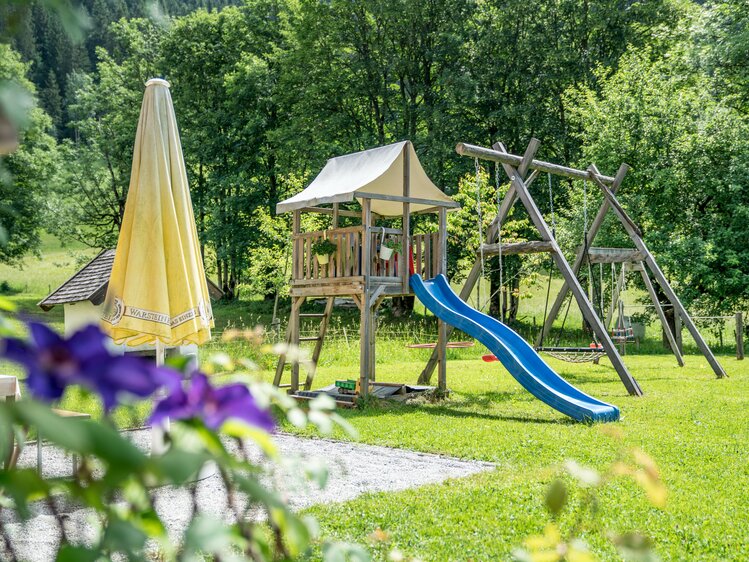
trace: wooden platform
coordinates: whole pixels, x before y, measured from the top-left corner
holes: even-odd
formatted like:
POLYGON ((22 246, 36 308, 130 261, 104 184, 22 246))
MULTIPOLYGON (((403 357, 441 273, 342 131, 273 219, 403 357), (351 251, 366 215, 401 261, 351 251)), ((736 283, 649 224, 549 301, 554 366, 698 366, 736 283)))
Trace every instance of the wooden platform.
MULTIPOLYGON (((290 289, 290 296, 295 297, 319 297, 342 296, 363 295, 366 290, 365 276, 352 276, 348 277, 293 280, 290 289)), ((389 277, 369 276, 369 294, 376 293, 381 296, 401 296, 411 294, 410 289, 404 292, 401 277, 389 277)))

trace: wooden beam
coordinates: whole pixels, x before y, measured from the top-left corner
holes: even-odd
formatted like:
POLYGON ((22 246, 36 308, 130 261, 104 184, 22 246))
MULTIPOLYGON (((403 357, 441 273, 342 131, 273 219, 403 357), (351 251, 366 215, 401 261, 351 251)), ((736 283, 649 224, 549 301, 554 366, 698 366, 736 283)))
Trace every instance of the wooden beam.
MULTIPOLYGON (((583 315, 602 344, 610 361, 628 392, 632 395, 639 396, 643 394, 641 389, 624 364, 601 320, 597 315, 594 309, 571 267, 565 258, 544 219, 517 170, 510 164, 502 163, 503 168, 514 184, 517 192, 527 211, 531 220, 543 239, 549 241, 553 247, 552 256, 557 266, 576 299, 583 315)), ((504 150, 504 146, 499 145, 500 150, 504 150)))
POLYGON ((681 354, 673 332, 672 332, 649 275, 645 268, 641 266, 640 271, 644 283, 662 326, 664 332, 667 338, 669 345, 677 360, 679 366, 684 367, 684 362, 681 354))
MULTIPOLYGON (((552 252, 553 250, 551 243, 544 241, 524 241, 526 242, 505 243, 501 245, 501 251, 503 255, 512 255, 532 253, 552 252)), ((481 251, 486 255, 495 255, 499 253, 500 248, 500 244, 495 243, 493 244, 482 244, 481 251)))
POLYGON ((371 293, 369 297, 368 305, 371 309, 375 307, 378 300, 383 294, 385 290, 385 285, 378 285, 371 293))
POLYGON ((411 197, 410 186, 411 181, 410 174, 410 141, 404 144, 403 153, 403 192, 402 215, 402 253, 399 261, 400 275, 402 283, 402 292, 406 295, 409 291, 409 276, 408 259, 411 246, 411 237, 410 230, 411 214, 410 201, 411 197))
MULTIPOLYGON (((446 356, 446 350, 448 338, 448 325, 440 319, 438 319, 438 335, 436 348, 438 363, 438 389, 443 392, 447 391, 446 374, 447 359, 446 356)), ((447 263, 447 217, 445 208, 441 208, 439 214, 439 229, 438 248, 439 256, 438 269, 437 274, 446 275, 447 263)))
POLYGON ((626 279, 626 275, 628 264, 624 263, 622 266, 620 274, 616 282, 616 286, 611 288, 613 292, 611 306, 606 316, 605 325, 606 329, 610 329, 614 313, 618 306, 620 295, 623 290, 626 279))
POLYGON ((413 204, 428 205, 432 207, 460 208, 460 204, 454 201, 444 201, 406 196, 401 196, 363 192, 356 192, 356 197, 397 202, 404 202, 413 204))
POLYGON ((742 312, 737 312, 735 316, 736 325, 735 329, 736 331, 736 342, 737 346, 736 355, 737 360, 744 360, 744 341, 743 337, 744 327, 743 316, 742 312))
MULTIPOLYGON (((585 259, 584 246, 591 247, 594 240, 603 223, 610 208, 608 199, 604 198, 602 204, 588 230, 587 239, 587 243, 579 248, 572 266, 573 271, 576 277, 585 259)), ((550 308, 541 333, 539 335, 537 341, 537 346, 548 337, 551 328, 559 313, 569 291, 569 286, 564 282, 554 302, 550 308)), ((629 169, 628 165, 623 163, 620 167, 611 185, 611 192, 615 194, 623 181, 629 169)), ((586 172, 588 179, 591 176, 586 172)))
POLYGON ((645 258, 637 249, 621 248, 588 247, 588 258, 592 264, 601 263, 639 263, 645 258))
MULTIPOLYGON (((663 291, 666 297, 672 304, 676 314, 680 315, 683 322, 687 327, 695 342, 715 373, 718 379, 729 376, 717 360, 669 283, 641 236, 639 230, 635 227, 625 211, 619 205, 611 207, 637 248, 645 257, 645 262, 663 291)), ((596 178, 597 170, 594 165, 591 165, 591 178, 600 187, 606 187, 596 178)))
MULTIPOLYGON (((519 169, 523 162, 523 157, 496 150, 465 143, 459 143, 456 147, 456 152, 460 155, 498 162, 510 165, 519 169)), ((532 169, 574 179, 579 179, 584 180, 588 179, 588 172, 534 159, 530 163, 528 167, 532 169)), ((608 176, 600 175, 599 179, 607 185, 612 184, 616 179, 608 176)))
POLYGON ((444 207, 440 206, 440 207, 435 206, 416 211, 412 210, 412 215, 420 215, 425 214, 438 213, 439 209, 444 208, 449 212, 455 212, 459 210, 459 207, 444 207))
POLYGON ((372 333, 371 310, 369 303, 369 289, 371 270, 371 255, 372 250, 371 243, 371 200, 365 197, 362 201, 362 220, 363 230, 361 251, 362 267, 362 274, 365 280, 360 309, 360 371, 359 378, 361 396, 367 396, 369 389, 369 380, 371 364, 371 337, 372 333))
POLYGON ((600 175, 595 165, 591 164, 588 169, 592 183, 599 187, 609 204, 620 218, 620 220, 627 222, 630 228, 642 237, 642 233, 634 221, 630 218, 621 205, 615 195, 609 187, 600 181, 600 175))
POLYGON ((300 342, 300 308, 307 298, 303 297, 297 297, 292 303, 288 329, 292 331, 289 340, 289 346, 294 347, 297 356, 291 365, 291 383, 290 390, 293 395, 299 390, 299 358, 298 353, 300 342))
MULTIPOLYGON (((335 215, 334 208, 314 207, 304 207, 299 211, 304 212, 335 215)), ((357 218, 361 216, 360 212, 342 209, 338 208, 338 216, 352 217, 357 218)), ((337 202, 334 206, 338 206, 337 202)))
POLYGON ((520 164, 517 169, 518 172, 521 178, 525 178, 530 166, 532 163, 535 155, 540 145, 540 141, 536 138, 532 138, 527 146, 520 164))

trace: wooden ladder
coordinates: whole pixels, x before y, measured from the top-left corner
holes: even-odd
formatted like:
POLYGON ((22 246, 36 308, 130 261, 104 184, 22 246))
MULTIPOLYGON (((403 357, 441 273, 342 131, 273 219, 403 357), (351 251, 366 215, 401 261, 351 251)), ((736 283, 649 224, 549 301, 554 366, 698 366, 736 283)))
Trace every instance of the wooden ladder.
MULTIPOLYGON (((287 346, 295 345, 298 346, 304 342, 315 342, 315 344, 310 361, 303 363, 307 371, 307 376, 304 385, 304 390, 310 390, 313 382, 326 333, 328 328, 334 305, 335 297, 328 297, 324 311, 321 313, 299 313, 300 320, 306 318, 319 318, 320 322, 318 332, 316 336, 298 337, 297 341, 291 341, 294 335, 294 330, 287 326, 286 342, 287 346)), ((285 368, 288 363, 285 352, 278 357, 279 359, 274 379, 274 385, 280 388, 291 388, 291 383, 282 384, 281 382, 285 368)))

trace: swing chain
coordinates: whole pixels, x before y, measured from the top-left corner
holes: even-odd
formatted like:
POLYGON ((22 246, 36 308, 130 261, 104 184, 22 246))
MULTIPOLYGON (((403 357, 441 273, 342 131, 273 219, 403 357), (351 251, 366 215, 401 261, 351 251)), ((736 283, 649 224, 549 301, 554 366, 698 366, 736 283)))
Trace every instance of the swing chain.
POLYGON ((477 299, 478 309, 481 310, 481 284, 485 276, 484 259, 484 249, 483 222, 481 208, 481 182, 480 173, 481 169, 479 159, 475 157, 475 177, 476 199, 476 206, 479 241, 479 249, 481 265, 481 277, 477 286, 477 299))
MULTIPOLYGON (((499 307, 500 321, 504 323, 504 310, 505 306, 504 291, 504 279, 503 264, 501 222, 498 219, 497 228, 498 253, 499 271, 499 307)), ((495 188, 497 204, 497 214, 501 206, 500 180, 499 163, 495 161, 495 188)))

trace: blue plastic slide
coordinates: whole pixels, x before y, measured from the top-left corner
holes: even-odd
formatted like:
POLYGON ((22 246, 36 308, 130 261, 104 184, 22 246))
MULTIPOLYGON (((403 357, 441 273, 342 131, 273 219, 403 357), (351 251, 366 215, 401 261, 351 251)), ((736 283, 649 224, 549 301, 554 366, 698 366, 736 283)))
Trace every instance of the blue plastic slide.
POLYGON ((410 286, 420 301, 440 319, 477 339, 490 350, 521 385, 537 398, 558 411, 576 420, 601 422, 616 421, 620 418, 618 408, 589 396, 570 384, 553 371, 521 336, 499 321, 474 309, 467 304, 453 291, 445 275, 440 275, 426 282, 417 273, 410 276, 410 286))

